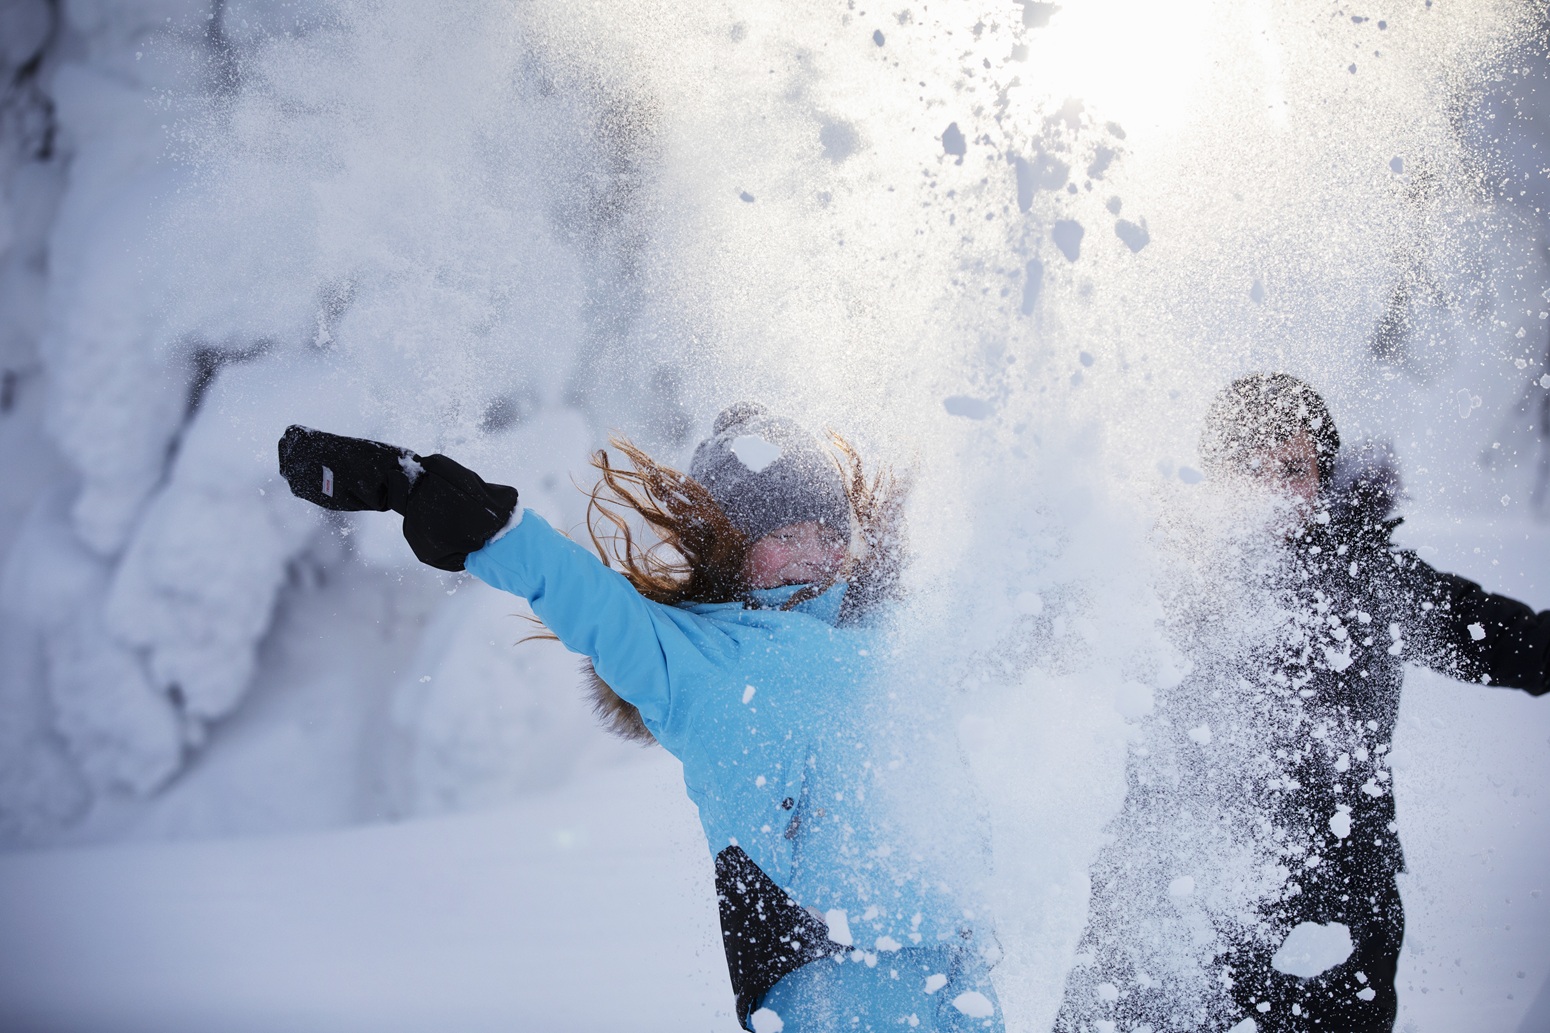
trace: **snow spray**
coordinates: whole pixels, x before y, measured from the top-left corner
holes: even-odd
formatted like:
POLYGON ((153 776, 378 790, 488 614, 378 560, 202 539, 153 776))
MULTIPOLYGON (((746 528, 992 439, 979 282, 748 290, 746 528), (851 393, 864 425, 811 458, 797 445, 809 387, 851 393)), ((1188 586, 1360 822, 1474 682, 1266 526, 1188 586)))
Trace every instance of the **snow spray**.
MULTIPOLYGON (((1281 0, 875 6, 846 2, 588 5, 339 0, 222 17, 217 82, 171 116, 174 171, 119 176, 149 196, 152 263, 83 281, 99 302, 71 317, 45 349, 58 396, 56 436, 84 485, 71 517, 88 547, 113 561, 105 611, 75 637, 81 649, 133 650, 151 672, 134 691, 157 720, 102 728, 149 790, 241 699, 291 563, 311 550, 316 528, 255 497, 271 477, 261 447, 295 420, 450 453, 554 515, 578 515, 568 477, 612 428, 665 455, 688 449, 720 405, 748 396, 846 434, 867 458, 891 462, 912 477, 907 588, 880 751, 911 772, 888 785, 926 850, 992 849, 983 881, 1004 952, 997 979, 1012 1029, 1048 1028, 1087 916, 1090 867, 1126 795, 1126 764, 1154 721, 1191 714, 1232 688, 1199 674, 1176 618, 1209 596, 1185 591, 1232 525, 1170 537, 1168 516, 1208 506, 1195 443, 1207 400, 1237 373, 1285 367, 1324 392, 1345 435, 1395 440, 1421 502, 1530 497, 1532 469, 1477 465, 1479 409, 1506 413, 1499 452, 1526 452, 1542 365, 1543 262, 1455 128, 1530 25, 1519 5, 1410 3, 1381 19, 1281 0), (234 520, 256 511, 241 558, 215 538, 177 533, 214 506, 234 520)), ((346 553, 390 569, 403 562, 386 523, 353 529, 346 553)), ((1263 634, 1247 587, 1210 615, 1229 641, 1263 634)), ((1206 873, 1186 857, 1169 877, 1174 903, 1211 899, 1206 873)), ((1261 893, 1258 844, 1248 837, 1237 903, 1261 893)), ((395 691, 401 713, 423 714, 433 698, 417 679, 395 691)), ((1201 974, 1210 950, 1195 942, 1158 962, 1201 974)))

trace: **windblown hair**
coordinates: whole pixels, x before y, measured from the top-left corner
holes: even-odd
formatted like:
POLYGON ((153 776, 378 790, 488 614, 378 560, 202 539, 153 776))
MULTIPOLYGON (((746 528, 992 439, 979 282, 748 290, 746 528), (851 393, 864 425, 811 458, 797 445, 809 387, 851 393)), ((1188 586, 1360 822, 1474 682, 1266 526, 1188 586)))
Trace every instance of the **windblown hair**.
MULTIPOLYGON (((735 528, 704 486, 685 473, 658 462, 628 440, 614 436, 609 443, 628 460, 629 466, 617 466, 602 449, 591 458, 601 477, 590 491, 586 522, 592 543, 604 563, 619 570, 643 597, 668 605, 732 602, 743 598, 749 590, 740 575, 751 542, 735 528), (641 530, 652 539, 642 545, 641 530)), ((909 486, 885 466, 868 477, 859 454, 843 437, 830 433, 834 459, 842 475, 852 515, 851 545, 845 562, 829 582, 807 586, 784 605, 786 609, 822 594, 842 580, 848 584, 840 615, 840 624, 861 620, 873 607, 897 595, 903 558, 902 505, 909 486)), ((620 697, 599 677, 588 660, 585 666, 595 710, 605 727, 618 736, 647 744, 654 741, 635 707, 620 697)))

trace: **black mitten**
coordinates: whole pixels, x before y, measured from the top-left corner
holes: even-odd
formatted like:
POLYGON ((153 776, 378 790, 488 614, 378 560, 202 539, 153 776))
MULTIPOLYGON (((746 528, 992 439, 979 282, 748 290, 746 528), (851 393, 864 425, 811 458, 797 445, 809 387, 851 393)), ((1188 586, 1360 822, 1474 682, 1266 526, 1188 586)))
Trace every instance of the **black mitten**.
POLYGON ((413 483, 411 473, 417 471, 412 451, 375 441, 332 434, 294 424, 287 429, 278 443, 279 469, 295 496, 324 508, 341 511, 392 510, 403 513, 413 483))
POLYGON ((478 550, 508 523, 518 504, 518 490, 505 485, 487 483, 476 474, 447 457, 438 454, 417 459, 423 471, 419 474, 404 510, 403 535, 417 557, 424 563, 448 571, 462 571, 468 554, 478 550))

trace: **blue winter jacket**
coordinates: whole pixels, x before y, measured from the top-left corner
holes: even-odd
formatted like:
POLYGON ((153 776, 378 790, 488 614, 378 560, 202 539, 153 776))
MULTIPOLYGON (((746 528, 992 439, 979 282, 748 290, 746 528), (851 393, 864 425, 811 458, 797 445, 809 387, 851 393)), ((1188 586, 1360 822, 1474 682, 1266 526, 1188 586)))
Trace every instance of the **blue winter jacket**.
POLYGON ((619 573, 528 510, 514 528, 467 557, 466 569, 491 586, 522 596, 562 644, 590 658, 599 677, 636 708, 656 740, 682 762, 687 791, 697 806, 712 855, 737 845, 799 904, 828 915, 831 935, 870 952, 944 941, 960 943, 968 922, 949 887, 929 875, 876 800, 875 779, 889 759, 878 755, 866 728, 868 700, 887 695, 875 685, 881 634, 877 627, 836 627, 844 585, 786 611, 779 608, 799 586, 753 592, 745 603, 666 605, 647 600, 619 573))

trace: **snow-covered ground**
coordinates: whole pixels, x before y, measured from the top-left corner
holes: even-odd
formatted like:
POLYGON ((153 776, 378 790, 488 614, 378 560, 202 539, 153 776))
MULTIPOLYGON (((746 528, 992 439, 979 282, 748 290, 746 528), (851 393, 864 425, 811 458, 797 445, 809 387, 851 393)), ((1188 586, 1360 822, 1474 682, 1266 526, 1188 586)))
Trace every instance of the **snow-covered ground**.
POLYGON ((0 976, 0 1029, 120 1033, 371 1031, 494 1030, 736 1030, 721 953, 710 862, 676 762, 659 752, 506 807, 474 814, 301 835, 0 857, 0 917, 7 961, 0 976))
MULTIPOLYGON (((587 454, 617 428, 680 460, 722 403, 753 395, 854 435, 867 453, 913 466, 912 571, 923 671, 1002 653, 1032 620, 1071 630, 1051 654, 973 668, 948 698, 995 815, 1004 1003, 1017 1031, 1046 1027, 1086 912, 1086 869, 1123 792, 1126 728, 1114 692, 1169 677, 1169 645, 1158 632, 1148 529, 1198 481, 1193 442, 1210 392, 1246 368, 1285 366, 1321 386, 1347 438, 1392 441, 1411 495, 1403 537, 1439 565, 1550 608, 1550 454, 1542 411, 1550 392, 1547 27, 1539 5, 1502 0, 1321 11, 1296 0, 989 2, 875 11, 855 2, 425 4, 415 0, 0 0, 0 845, 0 1029, 732 1029, 704 848, 670 758, 604 738, 577 692, 576 659, 529 634, 519 602, 413 564, 389 520, 324 518, 290 499, 274 475, 274 438, 296 420, 454 454, 569 529, 580 526, 587 454)), ((1550 702, 1410 675, 1395 755, 1409 926, 1400 977, 1402 1030, 1550 1030, 1550 914, 1544 893, 1550 702)))

